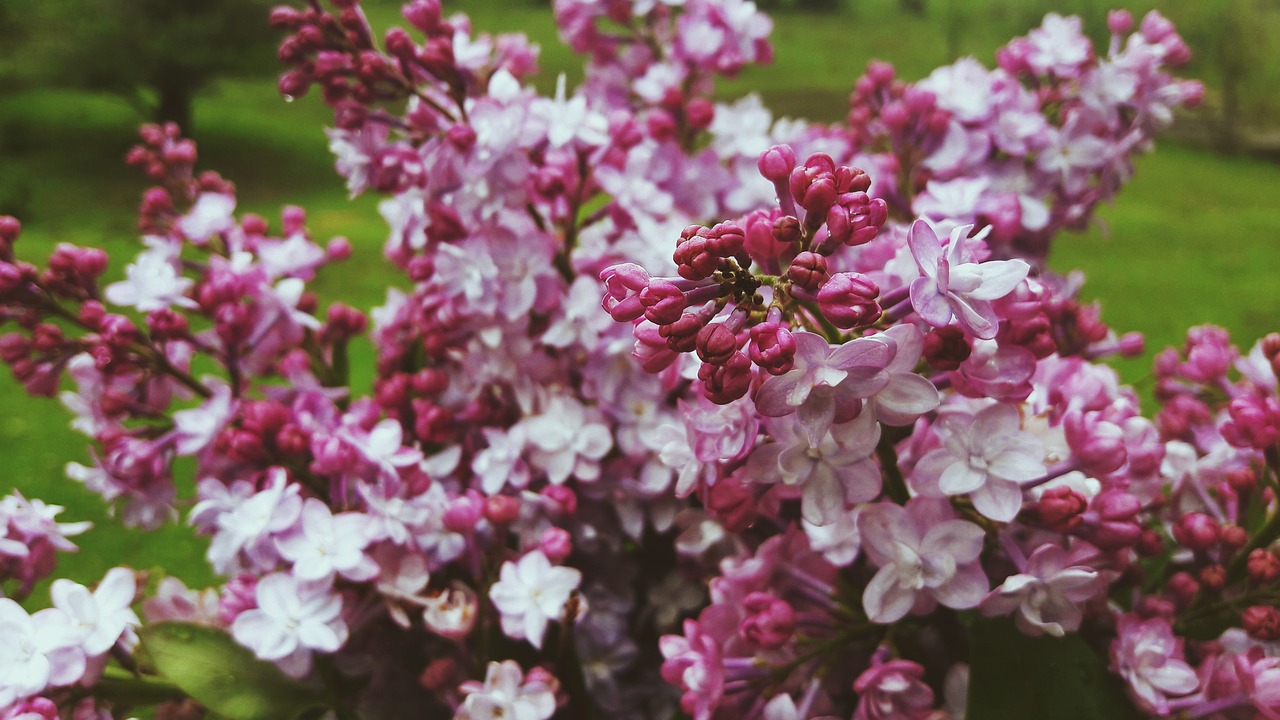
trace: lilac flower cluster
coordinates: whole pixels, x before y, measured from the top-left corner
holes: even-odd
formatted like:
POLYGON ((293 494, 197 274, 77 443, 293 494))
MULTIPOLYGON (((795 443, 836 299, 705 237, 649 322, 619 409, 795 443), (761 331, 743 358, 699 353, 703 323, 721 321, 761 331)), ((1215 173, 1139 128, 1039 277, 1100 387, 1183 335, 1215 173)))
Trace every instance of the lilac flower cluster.
MULTIPOLYGON (((1277 510, 1280 338, 1270 337, 1242 356, 1220 330, 1201 327, 1157 361, 1159 412, 1153 422, 1100 358, 1140 350, 1141 339, 1116 335, 1042 263, 1052 235, 1081 224, 1128 179, 1131 160, 1201 89, 1169 74, 1189 53, 1164 18, 1110 15, 1111 48, 1096 54, 1076 19, 1054 16, 1001 51, 996 71, 967 58, 908 85, 878 63, 856 84, 848 123, 834 127, 775 120, 755 96, 722 105, 710 100, 714 79, 770 58, 770 20, 745 0, 557 0, 556 14, 565 42, 589 59, 586 83, 543 98, 529 84, 537 51, 520 37, 474 35, 465 16, 445 17, 438 0, 415 0, 403 8, 409 26, 376 38, 356 0, 275 10, 287 96, 319 87, 336 118, 328 139, 351 194, 376 193, 389 230, 384 255, 404 278, 368 315, 306 292, 315 273, 353 252, 346 240, 316 243, 300 208, 285 208, 279 224, 236 211, 235 187, 217 175, 195 173, 196 147, 173 127, 148 126, 128 159, 155 181, 139 208, 145 249, 104 287, 105 252, 59 245, 43 271, 15 258, 18 221, 0 217, 0 316, 16 329, 0 338, 0 356, 33 394, 58 395, 92 443, 89 460, 66 468, 134 525, 151 528, 180 517, 210 540, 206 559, 224 583, 200 592, 167 577, 140 604, 148 621, 209 627, 313 689, 337 718, 671 718, 947 718, 963 716, 972 662, 960 637, 979 617, 1002 618, 1029 637, 1087 634, 1148 716, 1249 717, 1280 714, 1280 514, 1277 510), (367 332, 377 355, 370 393, 353 392, 348 345, 367 332)), ((117 568, 94 590, 56 580, 52 608, 33 613, 0 599, 0 719, 126 713, 103 670, 164 686, 157 717, 185 717, 198 694, 138 641, 134 574, 117 568)), ((23 597, 79 527, 54 523, 55 510, 14 495, 0 503, 0 578, 23 597)))

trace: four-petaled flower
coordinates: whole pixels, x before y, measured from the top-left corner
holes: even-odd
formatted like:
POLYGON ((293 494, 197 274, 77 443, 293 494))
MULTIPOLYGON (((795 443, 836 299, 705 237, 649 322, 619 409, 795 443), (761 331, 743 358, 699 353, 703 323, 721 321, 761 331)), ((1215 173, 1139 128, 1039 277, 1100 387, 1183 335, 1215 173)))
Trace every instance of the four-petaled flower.
MULTIPOLYGON (((910 286, 910 300, 917 315, 933 327, 946 327, 954 317, 967 332, 980 339, 994 339, 997 333, 999 318, 990 302, 1008 295, 1027 275, 1031 266, 1023 260, 1002 260, 977 263, 966 260, 965 244, 973 225, 962 225, 952 230, 949 245, 944 256, 939 239, 931 226, 925 220, 916 220, 910 228, 908 243, 922 277, 915 279, 910 286)), ((987 225, 973 240, 982 240, 992 227, 987 225)))

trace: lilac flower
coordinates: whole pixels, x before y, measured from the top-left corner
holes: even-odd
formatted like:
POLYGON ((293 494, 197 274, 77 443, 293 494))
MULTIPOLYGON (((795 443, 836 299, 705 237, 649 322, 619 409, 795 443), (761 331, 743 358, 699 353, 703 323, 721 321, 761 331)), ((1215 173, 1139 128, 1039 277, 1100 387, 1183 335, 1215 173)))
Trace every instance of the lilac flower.
MULTIPOLYGON (((990 302, 1004 297, 1026 278, 1030 265, 1022 260, 989 261, 981 264, 968 261, 965 254, 965 244, 972 225, 962 225, 952 230, 949 245, 944 257, 939 240, 932 227, 924 220, 917 220, 911 227, 908 240, 910 249, 922 276, 913 281, 910 287, 911 302, 917 314, 926 322, 935 327, 945 327, 954 316, 967 332, 981 339, 993 339, 997 332, 1000 319, 990 302)), ((974 239, 981 240, 989 230, 989 225, 974 239)))
POLYGON ((228 422, 238 403, 233 400, 230 386, 220 382, 212 384, 213 396, 199 407, 175 412, 173 418, 175 428, 172 435, 175 452, 180 455, 192 455, 198 453, 214 441, 216 436, 228 422))
POLYGON ((543 100, 534 110, 547 122, 547 138, 552 146, 558 148, 577 140, 585 145, 594 146, 604 145, 609 141, 607 120, 605 116, 588 108, 586 96, 576 95, 571 99, 566 99, 566 78, 562 73, 557 80, 556 93, 554 100, 543 100))
POLYGON ((454 715, 454 720, 548 720, 556 711, 555 693, 548 684, 538 679, 526 678, 519 665, 513 659, 500 662, 490 662, 483 685, 476 683, 469 683, 462 688, 468 695, 454 715))
POLYGON ((378 468, 383 477, 395 477, 399 468, 414 465, 422 460, 422 454, 419 450, 403 445, 403 429, 399 421, 392 419, 386 419, 379 422, 366 433, 353 429, 344 431, 341 436, 370 463, 378 468))
POLYGON ((589 481, 599 477, 599 462, 612 446, 613 440, 607 426, 594 418, 578 400, 568 395, 557 394, 551 397, 540 414, 525 420, 522 424, 528 443, 533 446, 531 462, 545 470, 552 484, 561 484, 571 476, 589 481))
POLYGON ((767 378, 761 385, 755 397, 758 412, 768 417, 780 417, 796 413, 811 446, 818 447, 833 422, 850 420, 861 409, 861 399, 869 397, 883 389, 890 381, 884 371, 893 358, 896 347, 882 336, 857 338, 835 348, 817 334, 796 331, 792 335, 797 347, 793 369, 785 374, 767 378))
POLYGON ((931 715, 934 699, 933 691, 923 680, 924 668, 917 663, 906 660, 890 660, 886 662, 874 664, 860 675, 854 683, 854 689, 859 695, 859 703, 852 720, 924 720, 931 715))
POLYGON ((230 231, 234 228, 235 222, 233 215, 237 199, 231 194, 207 192, 201 194, 189 212, 178 221, 178 230, 187 238, 197 244, 207 242, 212 236, 230 231))
POLYGON ((39 693, 49 687, 59 687, 73 684, 82 677, 86 668, 86 656, 79 643, 80 638, 66 614, 55 608, 42 610, 30 615, 10 598, 0 598, 0 637, 4 638, 4 652, 0 652, 0 708, 7 707, 18 699, 39 693))
MULTIPOLYGON (((221 512, 215 520, 216 532, 207 554, 214 569, 223 574, 232 574, 246 565, 260 570, 272 567, 279 556, 270 536, 289 530, 297 521, 303 504, 298 483, 288 483, 287 473, 281 468, 273 468, 269 473, 269 484, 261 491, 221 512)), ((199 502, 192 511, 192 518, 201 517, 204 508, 199 502)))
POLYGON ((891 426, 904 426, 912 424, 920 416, 936 409, 941 401, 938 391, 933 382, 913 372, 924 350, 924 335, 913 325, 904 324, 891 327, 884 332, 884 336, 895 342, 896 350, 892 360, 884 369, 889 383, 867 399, 867 407, 878 421, 891 426))
POLYGON ((929 452, 920 459, 911 476, 911 485, 918 492, 931 496, 969 494, 977 511, 994 520, 1007 523, 1016 516, 1022 506, 1022 484, 1045 475, 1044 450, 1038 436, 1022 431, 1018 410, 1010 405, 995 402, 973 415, 960 412, 946 413, 937 423, 943 446, 929 452))
POLYGON ((179 273, 177 253, 163 240, 151 243, 150 249, 138 255, 135 262, 126 267, 126 279, 107 286, 104 291, 104 298, 116 305, 132 307, 143 313, 168 308, 174 305, 187 308, 197 308, 195 301, 185 295, 195 283, 179 273))
POLYGON ((348 627, 341 617, 342 600, 328 581, 306 582, 286 573, 272 573, 262 578, 257 584, 255 592, 258 607, 239 613, 230 629, 235 640, 253 651, 258 658, 275 662, 288 674, 300 678, 310 670, 313 652, 333 653, 347 641, 348 627))
POLYGON ((368 516, 361 513, 347 512, 334 516, 325 502, 309 497, 302 507, 300 525, 292 532, 275 538, 276 546, 282 556, 294 563, 292 571, 299 580, 312 581, 330 578, 336 573, 350 580, 360 582, 373 578, 378 572, 377 564, 363 552, 371 541, 368 516))
POLYGON ((865 553, 880 568, 865 590, 862 603, 871 622, 887 624, 898 620, 923 603, 926 608, 934 600, 954 609, 966 609, 976 607, 988 590, 988 580, 978 561, 983 547, 984 533, 978 525, 955 518, 946 503, 926 498, 912 498, 905 507, 885 502, 866 507, 857 523, 865 553))
POLYGON ((553 566, 540 549, 525 554, 519 561, 504 563, 500 571, 500 580, 489 589, 489 596, 500 613, 502 629, 509 637, 528 640, 535 647, 541 649, 546 627, 550 620, 559 619, 572 594, 579 586, 583 575, 578 569, 560 566, 553 566))
POLYGON ((127 643, 134 640, 132 629, 141 623, 131 607, 136 591, 136 583, 133 572, 125 568, 114 568, 109 570, 97 588, 91 592, 83 586, 66 579, 56 579, 49 590, 53 606, 65 613, 86 655, 91 658, 107 653, 123 636, 127 643))
POLYGON ((772 426, 776 442, 758 446, 748 460, 746 471, 758 483, 778 482, 800 489, 802 517, 808 522, 820 526, 836 522, 850 504, 872 501, 881 491, 880 469, 872 455, 880 437, 880 427, 870 413, 863 413, 851 421, 832 425, 817 445, 811 444, 800 422, 785 418, 772 426))
POLYGON ((1047 634, 1057 638, 1078 630, 1082 619, 1082 604, 1097 594, 1103 583, 1099 572, 1092 568, 1072 563, 1066 549, 1060 546, 1048 544, 1035 549, 1021 573, 1009 576, 979 604, 983 614, 987 616, 1006 615, 1016 612, 1015 623, 1022 632, 1032 636, 1047 634))
POLYGON ((1132 695, 1147 709, 1162 715, 1169 714, 1168 696, 1188 695, 1199 687, 1199 680, 1195 672, 1182 657, 1182 641, 1176 638, 1168 619, 1157 617, 1143 620, 1134 615, 1127 614, 1119 616, 1116 629, 1117 636, 1111 647, 1112 669, 1125 680, 1132 695))

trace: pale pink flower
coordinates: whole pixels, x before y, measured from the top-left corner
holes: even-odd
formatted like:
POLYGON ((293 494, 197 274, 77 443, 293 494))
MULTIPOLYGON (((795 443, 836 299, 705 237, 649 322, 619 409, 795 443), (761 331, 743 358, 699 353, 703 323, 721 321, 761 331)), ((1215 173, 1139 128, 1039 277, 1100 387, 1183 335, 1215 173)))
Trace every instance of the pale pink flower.
POLYGON ((933 690, 923 681, 924 668, 917 663, 906 660, 891 660, 878 664, 874 664, 860 675, 854 683, 854 690, 860 696, 853 720, 924 720, 930 715, 934 702, 933 690))
POLYGON ((877 623, 892 623, 902 618, 923 600, 926 608, 933 599, 955 610, 976 607, 988 590, 988 580, 978 561, 983 546, 984 532, 978 525, 955 518, 948 504, 930 498, 913 498, 904 506, 883 502, 864 508, 858 522, 864 552, 880 568, 865 590, 863 603, 869 619, 877 623))
POLYGON ((982 613, 987 616, 1015 614, 1015 623, 1022 632, 1032 636, 1047 634, 1058 638, 1078 630, 1081 624, 1083 604, 1098 593, 1104 582, 1096 569, 1072 563, 1066 549, 1057 545, 1048 544, 1035 549, 1022 572, 1010 576, 983 599, 980 605, 982 613))
MULTIPOLYGON (((990 302, 1006 296, 1025 279, 1030 269, 1029 264, 1021 260, 1004 260, 979 263, 968 261, 965 254, 965 243, 973 225, 963 225, 951 230, 950 243, 944 256, 940 242, 932 227, 924 220, 917 220, 910 228, 908 243, 921 275, 910 284, 910 296, 912 305, 919 317, 934 327, 946 327, 954 316, 962 327, 977 338, 993 339, 998 331, 999 318, 990 302)), ((989 230, 989 225, 974 240, 981 240, 989 230)))
POLYGON ((768 377, 761 385, 755 397, 758 412, 768 417, 780 417, 796 413, 811 446, 818 447, 833 422, 842 422, 852 419, 861 408, 861 400, 877 393, 888 385, 889 377, 884 371, 893 358, 896 349, 892 341, 880 336, 858 338, 834 347, 817 334, 796 331, 793 335, 797 347, 793 369, 784 375, 768 377))
POLYGON ((174 451, 179 455, 194 455, 210 445, 231 417, 237 402, 233 400, 230 387, 224 383, 211 383, 213 395, 198 407, 173 413, 174 429, 172 436, 174 443, 174 451))
POLYGON ((579 586, 583 575, 578 569, 560 566, 553 566, 541 550, 533 550, 514 562, 508 561, 501 568, 499 581, 490 588, 489 596, 501 615, 501 623, 504 633, 515 639, 525 639, 540 650, 548 622, 560 618, 572 594, 579 586))
POLYGON ((1127 614, 1119 616, 1116 629, 1117 636, 1111 647, 1112 669, 1125 680, 1132 695, 1146 708, 1162 715, 1169 713, 1168 697, 1190 694, 1200 686, 1195 670, 1189 666, 1183 657, 1181 640, 1177 639, 1168 620, 1158 617, 1144 620, 1135 615, 1127 614))
POLYGON ((580 401, 568 395, 554 395, 546 404, 541 414, 530 417, 521 423, 527 442, 533 446, 531 461, 546 472, 549 480, 554 484, 562 484, 571 476, 588 481, 599 478, 599 462, 614 444, 608 426, 596 419, 596 413, 589 413, 580 401))
POLYGON ((177 256, 167 245, 155 244, 152 248, 138 255, 134 262, 126 267, 126 279, 107 286, 104 291, 104 298, 115 305, 133 307, 144 313, 167 308, 173 305, 188 308, 197 308, 195 301, 185 295, 195 285, 193 280, 179 274, 177 256))
POLYGON ((289 675, 300 678, 310 670, 313 652, 331 653, 337 651, 346 641, 349 629, 341 617, 342 600, 328 581, 306 582, 286 573, 272 573, 262 578, 257 584, 255 592, 257 607, 240 613, 232 624, 231 631, 236 641, 253 651, 258 658, 275 662, 289 675))
POLYGON ((924 335, 916 326, 908 324, 899 324, 884 330, 884 336, 894 341, 896 349, 893 358, 884 368, 889 382, 866 400, 867 408, 879 422, 892 426, 904 426, 912 424, 920 416, 936 409, 941 401, 938 391, 933 382, 913 372, 924 350, 924 335))
POLYGON ((460 640, 470 633, 477 619, 478 599, 473 589, 459 581, 454 581, 449 587, 423 599, 423 620, 427 629, 449 639, 460 640))
POLYGON ((925 496, 969 494, 977 511, 994 520, 1007 523, 1018 514, 1023 502, 1021 484, 1045 476, 1044 449, 1038 436, 1022 431, 1018 408, 1002 403, 994 403, 972 416, 962 412, 948 413, 940 418, 937 429, 943 445, 924 455, 917 464, 911 476, 911 487, 925 496))
POLYGON ((332 577, 335 573, 357 582, 369 580, 378 573, 377 564, 363 552, 372 540, 369 517, 361 513, 347 512, 334 515, 323 501, 310 497, 305 502, 301 511, 301 522, 293 531, 275 539, 277 549, 284 558, 294 563, 293 574, 300 580, 319 580, 332 577))
POLYGON ((189 212, 178 221, 177 227, 182 234, 196 244, 208 241, 213 235, 227 232, 234 228, 235 223, 233 214, 236 204, 236 198, 229 194, 205 192, 201 194, 189 212))

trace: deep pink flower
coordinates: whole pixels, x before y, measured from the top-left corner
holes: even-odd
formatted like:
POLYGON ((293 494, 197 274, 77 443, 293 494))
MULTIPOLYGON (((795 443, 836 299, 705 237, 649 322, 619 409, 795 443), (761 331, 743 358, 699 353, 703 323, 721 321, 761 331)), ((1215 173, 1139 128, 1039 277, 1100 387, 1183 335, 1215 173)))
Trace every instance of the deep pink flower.
POLYGON ((924 720, 929 717, 934 703, 934 692, 923 680, 924 668, 917 663, 906 660, 891 660, 886 662, 874 665, 862 673, 854 683, 854 691, 859 694, 858 705, 853 720, 924 720))

